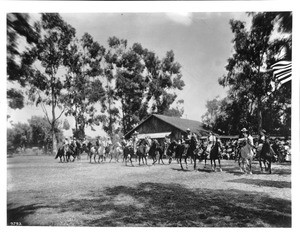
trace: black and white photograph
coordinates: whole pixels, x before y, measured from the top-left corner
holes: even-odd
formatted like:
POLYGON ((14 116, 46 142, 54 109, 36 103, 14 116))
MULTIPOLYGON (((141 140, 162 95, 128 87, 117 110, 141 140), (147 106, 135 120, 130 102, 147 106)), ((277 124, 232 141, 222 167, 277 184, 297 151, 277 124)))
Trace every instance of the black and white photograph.
POLYGON ((6 22, 2 34, 6 43, 3 66, 5 81, 1 100, 5 129, 2 134, 6 151, 3 167, 5 228, 10 231, 22 227, 46 227, 147 228, 167 228, 196 229, 199 236, 204 228, 255 228, 292 230, 295 225, 296 205, 298 181, 294 182, 294 175, 299 173, 298 163, 299 129, 299 86, 294 62, 296 51, 295 44, 295 17, 297 13, 292 6, 272 7, 272 1, 260 8, 246 8, 238 1, 222 7, 212 1, 208 4, 175 2, 154 3, 155 9, 148 8, 151 3, 129 3, 139 8, 131 8, 123 2, 105 3, 97 2, 53 2, 53 8, 44 8, 42 2, 31 3, 39 7, 31 9, 24 1, 16 3, 27 7, 12 7, 12 1, 2 14, 6 22))

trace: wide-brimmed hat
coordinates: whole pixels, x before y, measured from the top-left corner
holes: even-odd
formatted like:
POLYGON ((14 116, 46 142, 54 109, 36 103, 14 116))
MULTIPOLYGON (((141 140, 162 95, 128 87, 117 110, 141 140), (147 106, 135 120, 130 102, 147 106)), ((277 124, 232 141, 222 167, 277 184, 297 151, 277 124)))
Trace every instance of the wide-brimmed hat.
POLYGON ((188 127, 186 131, 190 131, 190 129, 188 127))
POLYGON ((266 133, 266 130, 262 129, 261 131, 262 133, 266 133))
POLYGON ((135 135, 138 134, 137 130, 136 132, 135 130, 133 134, 135 135))
POLYGON ((245 128, 244 128, 240 131, 243 132, 247 132, 249 131, 245 128))

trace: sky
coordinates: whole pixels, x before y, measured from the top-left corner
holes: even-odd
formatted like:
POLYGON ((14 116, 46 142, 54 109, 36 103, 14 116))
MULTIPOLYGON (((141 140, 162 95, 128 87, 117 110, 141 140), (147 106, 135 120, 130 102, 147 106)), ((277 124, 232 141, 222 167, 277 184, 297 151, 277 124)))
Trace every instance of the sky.
MULTIPOLYGON (((178 96, 177 100, 184 99, 184 113, 183 118, 201 121, 201 117, 206 111, 206 102, 213 99, 218 96, 222 98, 226 95, 226 89, 218 84, 218 78, 226 73, 224 66, 227 64, 227 60, 232 54, 232 43, 233 35, 230 28, 229 19, 236 19, 250 23, 250 20, 244 12, 236 13, 232 12, 210 12, 196 13, 189 12, 167 13, 161 12, 129 13, 125 12, 121 13, 98 13, 60 13, 62 17, 65 21, 76 29, 76 35, 79 39, 86 32, 90 34, 95 40, 106 47, 108 38, 114 36, 128 40, 128 47, 136 42, 140 43, 143 47, 153 51, 162 59, 168 50, 173 50, 175 56, 175 60, 181 64, 182 68, 182 80, 186 83, 182 91, 177 91, 178 96)), ((21 110, 12 110, 8 109, 8 114, 11 116, 10 121, 15 122, 25 122, 33 115, 43 115, 41 108, 27 106, 21 110)), ((100 126, 96 131, 86 130, 87 135, 92 136, 102 135, 100 126)), ((39 14, 31 14, 32 19, 38 19, 39 14)), ((68 118, 72 128, 74 126, 74 119, 68 118)), ((64 134, 71 135, 71 129, 64 134)))

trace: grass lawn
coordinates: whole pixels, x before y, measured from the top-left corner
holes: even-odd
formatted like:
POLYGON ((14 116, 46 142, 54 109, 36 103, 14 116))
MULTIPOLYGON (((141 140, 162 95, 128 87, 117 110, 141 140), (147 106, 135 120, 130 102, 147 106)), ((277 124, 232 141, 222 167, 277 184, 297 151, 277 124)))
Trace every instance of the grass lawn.
POLYGON ((135 167, 127 166, 122 163, 113 163, 90 164, 84 155, 81 160, 73 163, 60 163, 51 156, 19 156, 8 158, 7 171, 7 225, 40 226, 64 226, 137 227, 291 227, 291 164, 273 164, 273 174, 260 173, 258 162, 254 162, 254 175, 246 175, 240 173, 236 163, 232 161, 222 161, 223 172, 212 172, 208 169, 203 169, 203 164, 198 165, 198 171, 193 171, 193 167, 189 164, 189 170, 182 171, 178 164, 174 162, 170 165, 140 166, 135 162, 135 167))

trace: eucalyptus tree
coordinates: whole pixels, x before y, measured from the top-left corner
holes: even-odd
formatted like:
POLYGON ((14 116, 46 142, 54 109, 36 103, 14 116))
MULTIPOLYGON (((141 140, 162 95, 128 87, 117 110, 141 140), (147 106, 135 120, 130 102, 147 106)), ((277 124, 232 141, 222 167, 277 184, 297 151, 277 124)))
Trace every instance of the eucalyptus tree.
POLYGON ((170 107, 177 97, 175 90, 183 90, 184 83, 181 79, 182 76, 180 72, 181 65, 175 61, 175 57, 173 51, 167 52, 165 56, 161 61, 154 52, 142 47, 140 43, 135 43, 130 47, 127 46, 127 41, 116 37, 111 37, 108 42, 110 48, 107 55, 106 60, 109 64, 110 72, 116 72, 113 76, 115 80, 114 89, 114 97, 110 97, 115 101, 119 101, 121 105, 119 112, 117 109, 114 111, 115 115, 120 115, 122 122, 122 130, 125 133, 132 129, 134 126, 151 113, 170 114, 180 114, 180 109, 175 108, 170 111, 170 107))
POLYGON ((152 101, 153 103, 151 107, 153 113, 164 114, 170 109, 170 107, 177 98, 176 90, 182 90, 185 84, 182 79, 181 69, 181 65, 175 61, 175 53, 171 50, 166 53, 165 57, 161 60, 152 52, 145 49, 144 52, 144 56, 146 71, 146 77, 149 84, 148 91, 146 95, 146 102, 152 101))
MULTIPOLYGON (((80 40, 75 39, 69 46, 64 63, 67 67, 67 73, 64 87, 66 91, 66 96, 64 102, 66 109, 66 116, 72 115, 75 119, 75 126, 74 135, 80 138, 85 137, 85 127, 90 125, 93 130, 93 125, 99 125, 101 120, 102 122, 104 117, 98 114, 95 104, 100 102, 103 107, 106 94, 101 78, 103 78, 104 71, 101 65, 105 54, 105 48, 93 39, 91 35, 86 32, 80 40)), ((104 113, 102 107, 102 113, 104 113)))
POLYGON ((251 126, 260 130, 268 123, 262 120, 264 113, 271 101, 275 101, 276 93, 272 94, 271 80, 273 80, 272 73, 267 70, 274 62, 278 53, 274 44, 276 40, 272 39, 278 20, 279 13, 271 12, 260 13, 252 14, 252 24, 250 30, 247 29, 244 23, 238 20, 231 20, 230 23, 232 31, 234 34, 233 44, 234 48, 234 54, 228 59, 228 63, 226 67, 227 74, 219 79, 219 83, 223 86, 229 87, 228 98, 228 104, 234 104, 235 112, 230 112, 236 117, 241 119, 238 124, 238 128, 251 126))
MULTIPOLYGON (((8 13, 7 16, 7 80, 13 83, 18 82, 16 83, 22 87, 25 87, 27 83, 26 78, 31 61, 26 59, 22 60, 23 57, 22 46, 29 48, 33 46, 37 43, 40 36, 39 30, 40 30, 37 23, 31 24, 29 14, 21 13, 8 13), (22 43, 22 38, 26 39, 22 43)), ((7 95, 9 107, 13 109, 22 109, 24 106, 24 95, 22 90, 12 87, 7 90, 7 95)))
POLYGON ((64 99, 65 97, 63 93, 64 81, 63 71, 64 67, 64 61, 67 56, 67 50, 72 40, 75 36, 75 29, 64 21, 58 13, 43 13, 40 20, 41 36, 35 46, 24 53, 24 61, 29 61, 31 66, 27 76, 27 80, 30 86, 28 93, 29 100, 40 106, 45 114, 49 124, 51 125, 52 145, 53 151, 56 151, 57 144, 56 140, 55 131, 59 124, 58 120, 65 111, 64 104, 64 99), (48 111, 48 106, 50 109, 50 114, 48 111))

